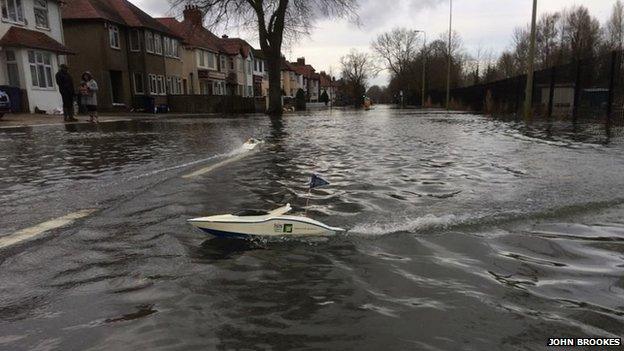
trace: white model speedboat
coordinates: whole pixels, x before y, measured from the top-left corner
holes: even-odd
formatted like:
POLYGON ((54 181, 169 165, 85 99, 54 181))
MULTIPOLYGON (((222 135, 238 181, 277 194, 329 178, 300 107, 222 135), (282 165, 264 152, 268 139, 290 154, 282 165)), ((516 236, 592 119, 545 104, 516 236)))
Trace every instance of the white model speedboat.
POLYGON ((248 210, 233 214, 229 214, 198 218, 188 220, 189 223, 207 233, 219 237, 241 238, 258 236, 269 237, 302 236, 329 236, 338 233, 344 232, 344 229, 329 226, 315 220, 306 217, 298 216, 290 216, 285 214, 291 211, 291 207, 288 203, 287 205, 269 212, 253 210, 248 210))

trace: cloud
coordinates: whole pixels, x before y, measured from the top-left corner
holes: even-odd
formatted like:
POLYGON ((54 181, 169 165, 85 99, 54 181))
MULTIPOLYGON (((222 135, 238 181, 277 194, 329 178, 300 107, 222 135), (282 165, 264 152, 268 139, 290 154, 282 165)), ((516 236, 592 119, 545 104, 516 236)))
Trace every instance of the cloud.
POLYGON ((381 27, 385 27, 397 19, 407 13, 413 15, 425 9, 434 8, 439 5, 444 3, 448 0, 397 0, 391 1, 369 0, 360 1, 360 7, 358 11, 360 21, 365 28, 369 30, 374 30, 381 27))
MULTIPOLYGON (((331 66, 336 74, 339 67, 339 58, 354 48, 365 51, 369 49, 370 42, 379 34, 395 27, 405 27, 415 29, 426 30, 430 41, 448 30, 448 0, 360 0, 359 16, 361 25, 357 27, 346 20, 324 20, 317 22, 311 36, 300 39, 290 47, 283 49, 289 59, 305 56, 307 61, 316 67, 317 71, 324 70, 328 71, 331 66)), ((453 28, 461 34, 466 50, 470 53, 480 47, 495 54, 499 53, 509 46, 514 27, 529 23, 531 12, 531 2, 526 0, 453 0, 453 28)), ((538 14, 560 10, 573 4, 586 6, 594 16, 604 23, 610 14, 614 0, 541 0, 538 5, 538 14)), ((153 16, 170 16, 179 14, 171 12, 168 0, 129 0, 153 16)), ((257 45, 256 36, 248 34, 239 28, 231 28, 225 32, 233 36, 240 35, 253 45, 257 45)), ((384 84, 387 74, 382 74, 373 81, 377 84, 384 84)))

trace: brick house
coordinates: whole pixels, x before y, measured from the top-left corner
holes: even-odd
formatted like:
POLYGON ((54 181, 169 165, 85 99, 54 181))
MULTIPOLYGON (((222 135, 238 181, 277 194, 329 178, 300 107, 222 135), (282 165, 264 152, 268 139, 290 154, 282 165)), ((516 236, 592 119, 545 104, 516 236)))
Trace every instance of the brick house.
POLYGON ((254 96, 259 97, 264 97, 268 96, 269 85, 268 74, 268 67, 266 61, 265 56, 262 50, 254 49, 253 50, 254 61, 253 64, 254 93, 254 96))
POLYGON ((226 58, 223 62, 226 66, 227 77, 226 82, 229 95, 235 95, 245 97, 254 97, 253 82, 253 48, 245 40, 238 38, 230 38, 225 35, 221 37, 220 46, 220 51, 226 58))
POLYGON ((0 0, 0 84, 20 89, 22 104, 13 110, 34 112, 35 108, 46 110, 61 108, 62 104, 60 95, 54 77, 60 63, 65 59, 64 55, 73 53, 63 43, 63 32, 60 16, 59 1, 47 0, 0 0))
POLYGON ((77 54, 69 59, 70 72, 78 84, 83 71, 90 71, 99 85, 98 100, 98 107, 103 110, 123 109, 134 108, 139 110, 151 107, 151 102, 157 104, 167 104, 167 94, 183 94, 183 69, 179 54, 180 37, 156 20, 126 0, 66 0, 66 5, 61 8, 66 45, 77 54))
POLYGON ((303 89, 306 94, 306 98, 308 102, 318 102, 319 98, 320 90, 320 75, 316 73, 314 68, 310 65, 305 63, 305 58, 298 58, 296 62, 290 63, 295 70, 301 77, 299 80, 300 87, 303 89))
POLYGON ((199 8, 190 5, 185 7, 183 14, 183 22, 171 17, 163 18, 157 20, 183 39, 180 55, 182 61, 184 94, 194 95, 198 94, 205 95, 226 95, 226 57, 221 52, 220 45, 221 39, 203 27, 203 14, 199 8))

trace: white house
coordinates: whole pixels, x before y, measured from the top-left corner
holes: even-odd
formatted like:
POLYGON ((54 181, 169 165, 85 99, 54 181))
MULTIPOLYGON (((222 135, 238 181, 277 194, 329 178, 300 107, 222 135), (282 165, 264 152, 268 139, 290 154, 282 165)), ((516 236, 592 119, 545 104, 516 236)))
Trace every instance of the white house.
POLYGON ((254 60, 253 75, 254 91, 254 95, 258 97, 268 96, 268 89, 269 85, 268 80, 268 69, 264 55, 262 51, 254 49, 253 52, 254 60))
POLYGON ((28 103, 27 107, 32 113, 36 107, 42 110, 51 110, 62 106, 61 98, 54 77, 58 70, 59 60, 64 55, 72 53, 64 45, 62 25, 59 5, 60 1, 52 0, 0 0, 0 85, 6 85, 20 88, 27 93, 21 99, 27 99, 28 103))

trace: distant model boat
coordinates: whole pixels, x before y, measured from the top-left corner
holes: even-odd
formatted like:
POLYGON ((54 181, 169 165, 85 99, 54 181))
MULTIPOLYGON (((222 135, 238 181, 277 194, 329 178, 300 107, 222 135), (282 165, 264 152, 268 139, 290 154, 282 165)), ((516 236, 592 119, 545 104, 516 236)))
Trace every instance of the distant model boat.
POLYGON ((190 224, 200 229, 206 233, 219 237, 236 238, 259 237, 313 236, 329 236, 346 231, 343 229, 326 225, 318 221, 302 216, 293 216, 285 215, 292 210, 290 203, 284 206, 269 212, 254 210, 246 210, 233 214, 229 214, 198 218, 187 220, 190 224))

